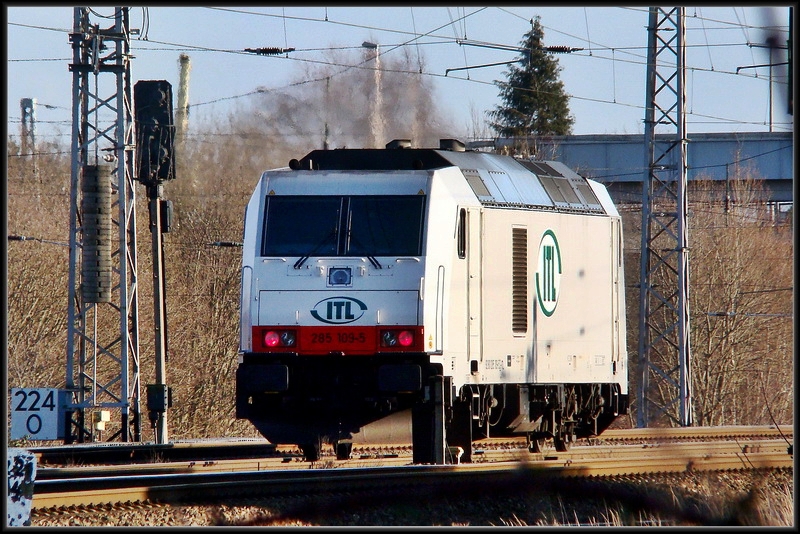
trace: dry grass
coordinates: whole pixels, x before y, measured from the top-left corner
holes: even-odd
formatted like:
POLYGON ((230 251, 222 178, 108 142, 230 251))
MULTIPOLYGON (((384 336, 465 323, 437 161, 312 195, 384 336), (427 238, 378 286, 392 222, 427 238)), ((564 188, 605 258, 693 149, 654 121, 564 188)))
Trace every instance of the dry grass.
POLYGON ((606 498, 588 499, 571 497, 568 491, 552 493, 546 491, 516 495, 483 491, 479 488, 470 496, 454 497, 451 492, 441 492, 437 495, 403 495, 374 502, 368 496, 322 500, 299 496, 264 499, 242 506, 163 506, 154 508, 108 507, 103 510, 74 510, 59 516, 43 516, 34 514, 32 526, 247 526, 264 527, 309 526, 346 527, 363 526, 538 527, 618 527, 665 526, 669 527, 696 526, 794 527, 791 474, 773 474, 760 479, 765 492, 755 506, 756 512, 746 503, 748 491, 733 491, 726 499, 719 496, 738 486, 732 477, 709 476, 703 485, 710 493, 700 492, 691 500, 669 488, 677 484, 674 479, 660 487, 638 487, 637 491, 672 499, 676 509, 685 506, 705 515, 706 521, 688 521, 669 506, 636 511, 626 503, 615 500, 620 494, 609 493, 606 498), (694 501, 716 501, 705 508, 694 501))
MULTIPOLYGON (((261 171, 276 163, 269 160, 271 150, 246 145, 253 139, 232 136, 204 139, 185 150, 186 160, 179 178, 165 187, 164 197, 175 202, 175 227, 165 238, 169 348, 167 381, 174 389, 174 405, 168 414, 171 439, 257 435, 250 423, 234 419, 234 389, 238 339, 239 271, 241 260, 237 249, 221 249, 207 245, 214 241, 240 241, 244 207, 261 171)), ((65 246, 69 228, 69 152, 62 147, 61 154, 38 162, 36 175, 27 159, 9 157, 7 176, 8 197, 7 212, 8 234, 31 236, 34 240, 9 242, 7 258, 8 315, 7 314, 8 387, 64 387, 68 257, 65 246)), ((765 390, 776 398, 761 399, 748 374, 742 374, 743 361, 726 376, 714 375, 693 393, 704 421, 743 424, 760 424, 792 420, 793 376, 789 371, 793 349, 792 328, 774 326, 768 340, 770 352, 755 352, 765 390)), ((400 508, 393 517, 376 517, 369 511, 363 512, 361 521, 345 515, 337 524, 559 525, 610 524, 670 524, 674 518, 635 513, 601 502, 588 514, 561 497, 533 503, 528 500, 486 507, 484 501, 473 501, 474 513, 455 506, 451 517, 416 506, 400 508)), ((791 480, 777 487, 752 483, 736 492, 715 497, 718 486, 658 495, 672 509, 687 509, 708 521, 749 525, 793 526, 793 493, 791 480)), ((721 231, 710 217, 703 246, 709 246, 723 234, 729 244, 716 269, 724 268, 726 258, 736 254, 739 236, 760 240, 760 250, 780 251, 761 261, 750 244, 741 264, 749 270, 741 274, 742 292, 760 279, 782 287, 791 284, 791 229, 759 225, 756 233, 721 231), (774 278, 776 262, 780 263, 780 281, 774 278)), ((143 385, 153 381, 152 288, 150 281, 150 241, 145 208, 141 206, 139 227, 140 305, 140 335, 143 385)), ((733 324, 742 351, 763 344, 764 321, 754 320, 733 324)), ((759 311, 780 311, 788 294, 775 294, 768 300, 753 300, 752 304, 769 304, 759 311)), ((693 273, 714 272, 715 265, 699 268, 712 254, 693 256, 693 273)), ((708 287, 702 307, 694 306, 695 313, 724 302, 714 302, 714 286, 708 287)), ((717 372, 724 368, 712 365, 711 352, 698 356, 695 362, 717 372)), ((638 271, 634 263, 627 268, 627 287, 636 287, 638 271)), ((711 323, 705 329, 708 346, 721 335, 711 323)), ((636 322, 629 316, 630 341, 635 348, 636 322)), ((637 374, 632 367, 630 391, 635 392, 637 374)), ((695 274, 691 282, 703 288, 703 280, 695 274)), ((144 439, 153 439, 145 424, 144 439)), ((17 149, 9 142, 9 156, 17 149)), ((725 340, 734 339, 727 330, 725 340)))

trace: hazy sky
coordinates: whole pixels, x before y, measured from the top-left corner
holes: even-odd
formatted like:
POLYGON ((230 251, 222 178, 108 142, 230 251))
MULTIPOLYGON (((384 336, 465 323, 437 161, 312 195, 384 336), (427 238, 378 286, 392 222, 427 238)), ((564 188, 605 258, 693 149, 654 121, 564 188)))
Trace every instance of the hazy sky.
MULTIPOLYGON (((189 98, 191 116, 223 117, 260 87, 292 93, 292 84, 302 80, 304 67, 329 61, 330 49, 361 49, 364 42, 378 43, 382 59, 408 51, 418 69, 434 82, 435 96, 458 132, 467 132, 474 117, 500 104, 495 80, 503 80, 507 65, 479 66, 516 60, 520 53, 507 48, 518 46, 535 16, 540 16, 545 33, 544 45, 581 49, 557 55, 574 122, 573 134, 630 134, 643 132, 648 7, 525 7, 517 5, 510 7, 253 7, 131 7, 133 61, 131 65, 133 80, 164 79, 178 87, 178 56, 186 52, 192 61, 189 98), (243 50, 264 47, 295 48, 287 54, 263 57, 243 50)), ((791 131, 791 116, 786 114, 786 65, 774 67, 772 89, 773 115, 770 119, 770 69, 762 64, 786 62, 786 49, 777 50, 771 61, 764 44, 767 25, 777 25, 780 46, 785 47, 788 36, 789 5, 778 7, 686 7, 687 123, 688 132, 729 132, 770 131, 791 131)), ((20 98, 35 98, 37 136, 70 135, 72 74, 67 70, 73 53, 68 39, 73 25, 73 7, 6 6, 8 42, 8 133, 20 133, 20 98)), ((89 21, 106 28, 113 24, 113 6, 94 7, 89 21)))

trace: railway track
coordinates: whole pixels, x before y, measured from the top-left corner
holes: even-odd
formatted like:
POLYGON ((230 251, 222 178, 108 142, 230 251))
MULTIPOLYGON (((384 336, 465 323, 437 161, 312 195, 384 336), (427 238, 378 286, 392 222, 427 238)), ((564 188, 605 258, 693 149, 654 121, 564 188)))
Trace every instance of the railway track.
POLYGON ((72 506, 93 506, 120 503, 216 503, 250 498, 300 494, 313 495, 345 493, 371 495, 376 493, 432 491, 443 486, 449 488, 483 485, 524 489, 543 486, 564 479, 590 479, 600 477, 638 477, 653 474, 722 471, 793 469, 793 457, 785 439, 791 435, 787 429, 761 429, 756 432, 703 441, 664 440, 662 435, 646 443, 577 445, 567 452, 529 453, 524 444, 495 440, 489 448, 473 450, 473 463, 438 466, 411 465, 411 453, 382 454, 354 454, 350 460, 323 459, 312 463, 302 461, 297 453, 272 451, 272 457, 181 461, 122 465, 50 467, 38 469, 34 489, 33 508, 39 511, 72 506))
POLYGON ((643 440, 648 441, 701 440, 767 437, 771 436, 791 439, 793 435, 793 427, 786 425, 768 425, 766 426, 735 426, 701 427, 653 428, 629 429, 614 429, 606 430, 598 439, 605 441, 630 441, 643 440))
MULTIPOLYGON (((283 462, 302 461, 302 452, 296 446, 278 446, 259 438, 210 439, 178 441, 166 444, 142 443, 96 443, 61 446, 42 446, 29 448, 36 456, 38 466, 82 466, 102 464, 125 464, 174 462, 183 461, 199 463, 229 459, 262 458, 279 459, 283 462)), ((627 429, 607 430, 599 437, 581 441, 590 445, 617 444, 640 444, 698 440, 705 441, 725 439, 769 438, 793 440, 793 426, 763 426, 696 427, 686 428, 644 429, 627 429)), ((411 444, 376 444, 353 444, 352 457, 364 459, 375 457, 411 456, 411 444)), ((513 449, 524 447, 524 438, 491 438, 474 442, 473 446, 480 454, 480 450, 513 449)), ((321 456, 323 460, 335 455, 331 446, 323 446, 321 456)))

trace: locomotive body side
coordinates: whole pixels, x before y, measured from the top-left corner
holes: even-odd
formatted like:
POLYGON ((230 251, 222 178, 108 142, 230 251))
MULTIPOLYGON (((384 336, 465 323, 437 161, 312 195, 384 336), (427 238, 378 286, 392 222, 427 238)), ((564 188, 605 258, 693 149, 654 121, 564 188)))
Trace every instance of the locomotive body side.
POLYGON ((627 363, 620 217, 602 185, 580 177, 557 162, 522 164, 506 156, 421 149, 314 151, 297 168, 264 172, 246 208, 243 247, 240 348, 236 384, 236 417, 248 419, 272 443, 298 443, 308 460, 317 459, 322 442, 334 443, 339 459, 348 457, 353 441, 413 440, 414 463, 446 463, 451 450, 461 447, 463 461, 471 461, 471 443, 480 436, 525 434, 533 451, 549 438, 563 451, 576 437, 596 435, 627 409, 627 363))
POLYGON ((624 303, 620 299, 623 292, 619 221, 611 217, 486 208, 483 215, 483 232, 495 238, 485 240, 481 249, 481 271, 474 274, 482 281, 481 293, 486 297, 469 312, 481 326, 481 344, 476 343, 469 360, 477 360, 479 372, 465 379, 465 383, 569 383, 620 382, 623 394, 627 392, 624 328, 624 303))

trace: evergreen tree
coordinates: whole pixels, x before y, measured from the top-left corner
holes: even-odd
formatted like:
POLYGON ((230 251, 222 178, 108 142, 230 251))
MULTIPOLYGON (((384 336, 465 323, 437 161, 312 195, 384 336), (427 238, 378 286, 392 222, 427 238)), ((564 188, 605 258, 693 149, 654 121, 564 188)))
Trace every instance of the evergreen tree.
POLYGON ((511 64, 506 74, 507 82, 495 80, 500 89, 500 97, 504 103, 489 113, 491 126, 501 137, 525 137, 533 135, 565 135, 570 134, 574 118, 569 115, 568 95, 564 91, 563 83, 557 78, 562 69, 556 60, 543 46, 544 32, 538 16, 533 21, 532 28, 524 37, 520 44, 524 50, 519 63, 511 64))

